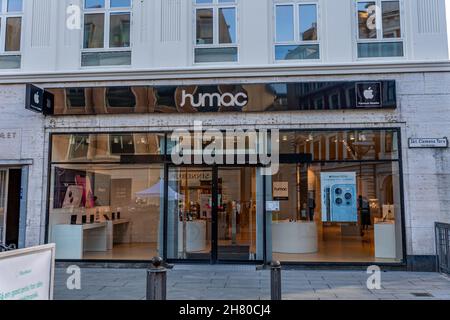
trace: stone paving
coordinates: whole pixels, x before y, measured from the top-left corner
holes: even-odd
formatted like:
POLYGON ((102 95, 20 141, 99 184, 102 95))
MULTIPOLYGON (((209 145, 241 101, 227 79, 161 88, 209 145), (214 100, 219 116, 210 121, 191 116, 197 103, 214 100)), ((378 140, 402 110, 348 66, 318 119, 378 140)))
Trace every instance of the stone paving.
MULTIPOLYGON (((391 271, 382 273, 382 290, 368 290, 366 284, 369 275, 362 271, 320 271, 298 270, 283 270, 282 275, 283 299, 301 300, 382 300, 439 299, 450 300, 450 278, 436 273, 420 273, 391 271)), ((257 272, 254 266, 228 266, 178 265, 168 272, 168 299, 175 300, 266 300, 270 298, 270 272, 266 270, 257 272)), ((81 290, 67 290, 66 283, 68 276, 64 269, 58 268, 56 272, 54 297, 58 300, 141 300, 145 298, 146 290, 146 271, 141 269, 82 269, 81 290)))

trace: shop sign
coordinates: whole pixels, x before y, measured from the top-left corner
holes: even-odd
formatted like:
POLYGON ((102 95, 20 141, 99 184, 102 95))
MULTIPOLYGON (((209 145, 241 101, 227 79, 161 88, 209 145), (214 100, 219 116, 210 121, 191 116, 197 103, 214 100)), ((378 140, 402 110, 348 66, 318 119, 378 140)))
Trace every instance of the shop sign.
POLYGON ((445 138, 410 138, 409 141, 409 148, 448 148, 449 146, 448 137, 443 137, 445 138))
POLYGON ((282 201, 289 200, 289 183, 287 182, 273 182, 273 199, 275 200, 282 201))
POLYGON ((54 95, 48 91, 45 90, 31 84, 27 84, 26 91, 26 100, 25 109, 38 113, 41 113, 45 115, 52 115, 54 112, 54 95))
POLYGON ((0 159, 7 160, 20 159, 21 155, 21 129, 0 129, 0 159))
POLYGON ((40 246, 0 253, 0 300, 53 300, 54 271, 55 249, 54 244, 40 246))
POLYGON ((382 107, 382 86, 381 82, 360 82, 356 84, 357 107, 382 107))
POLYGON ((160 113, 164 114, 177 113, 215 113, 238 112, 246 113, 257 112, 284 112, 322 110, 343 110, 367 108, 378 108, 393 109, 397 108, 396 87, 396 80, 382 80, 368 81, 327 81, 251 83, 247 82, 198 84, 187 85, 155 86, 146 86, 142 85, 114 87, 80 87, 75 90, 67 88, 48 88, 56 97, 57 105, 54 106, 54 115, 66 115, 129 114, 160 113), (155 97, 151 99, 140 99, 141 95, 155 97), (91 96, 92 103, 88 103, 87 95, 91 96), (76 110, 70 106, 77 105, 76 110))

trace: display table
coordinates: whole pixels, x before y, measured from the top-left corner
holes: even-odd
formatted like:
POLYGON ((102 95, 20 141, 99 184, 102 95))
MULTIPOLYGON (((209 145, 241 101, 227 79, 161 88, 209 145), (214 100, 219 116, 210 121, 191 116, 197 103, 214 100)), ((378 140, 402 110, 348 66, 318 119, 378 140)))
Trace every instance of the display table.
POLYGON ((56 259, 79 260, 83 259, 83 252, 85 251, 104 252, 108 250, 107 241, 107 222, 102 222, 100 223, 78 225, 72 225, 66 224, 56 225, 53 227, 52 240, 56 245, 56 259))
MULTIPOLYGON (((207 250, 207 245, 206 234, 207 224, 206 220, 198 220, 194 221, 186 221, 186 252, 199 252, 207 250)), ((178 227, 178 249, 181 253, 183 250, 183 222, 179 222, 178 227)))
POLYGON ((395 227, 395 222, 380 222, 375 224, 374 236, 375 238, 375 257, 378 258, 397 259, 396 252, 395 227))
MULTIPOLYGON (((115 235, 117 234, 114 229, 115 229, 122 226, 124 227, 128 227, 130 223, 130 219, 119 219, 115 220, 107 221, 107 236, 108 250, 112 250, 113 248, 115 235)), ((125 233, 124 240, 120 242, 122 243, 129 243, 130 241, 128 231, 126 231, 125 233)))
POLYGON ((272 222, 272 251, 278 253, 296 254, 309 253, 314 253, 318 252, 318 232, 316 222, 290 222, 272 222))

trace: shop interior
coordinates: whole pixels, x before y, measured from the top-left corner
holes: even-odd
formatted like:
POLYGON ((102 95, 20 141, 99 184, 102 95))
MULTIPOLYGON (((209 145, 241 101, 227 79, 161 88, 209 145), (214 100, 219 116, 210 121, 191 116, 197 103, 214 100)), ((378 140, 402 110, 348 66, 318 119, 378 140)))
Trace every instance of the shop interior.
POLYGON ((282 164, 278 173, 272 181, 271 199, 279 203, 279 210, 273 211, 272 240, 273 258, 280 261, 309 262, 399 262, 402 258, 402 250, 399 163, 393 159, 397 158, 395 145, 396 133, 386 132, 355 131, 346 133, 331 132, 327 133, 314 132, 305 134, 283 135, 282 152, 310 152, 315 160, 310 164, 282 164))

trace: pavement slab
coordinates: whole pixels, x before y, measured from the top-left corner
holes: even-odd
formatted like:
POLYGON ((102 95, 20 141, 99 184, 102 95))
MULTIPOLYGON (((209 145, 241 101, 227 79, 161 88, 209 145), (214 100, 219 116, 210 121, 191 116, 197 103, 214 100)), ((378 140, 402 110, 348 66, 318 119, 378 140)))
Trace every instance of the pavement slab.
MULTIPOLYGON (((366 285, 368 274, 361 271, 310 270, 282 270, 282 277, 283 299, 290 300, 431 300, 435 299, 450 300, 450 278, 437 273, 426 273, 391 271, 381 273, 381 290, 369 290, 366 285)), ((270 271, 264 270, 256 270, 255 266, 225 265, 184 265, 177 265, 167 273, 167 290, 168 300, 270 300, 270 271)), ((69 276, 64 268, 56 268, 54 298, 58 300, 141 300, 145 299, 146 287, 146 270, 138 269, 102 269, 82 268, 81 273, 81 290, 68 290, 66 283, 69 276)))

